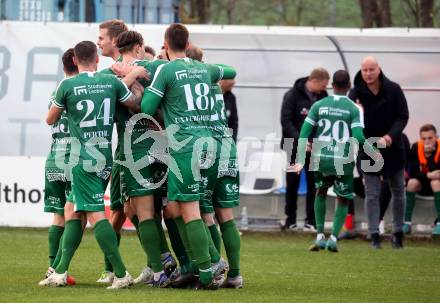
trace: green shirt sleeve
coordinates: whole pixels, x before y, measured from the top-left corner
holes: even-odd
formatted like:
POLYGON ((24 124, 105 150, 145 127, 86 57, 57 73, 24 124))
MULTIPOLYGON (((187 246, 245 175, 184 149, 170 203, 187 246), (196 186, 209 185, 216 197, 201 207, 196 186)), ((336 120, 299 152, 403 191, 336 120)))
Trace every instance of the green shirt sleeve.
POLYGON ((48 109, 51 109, 49 108, 53 105, 52 104, 55 100, 56 95, 56 91, 53 91, 50 96, 49 100, 48 109))
POLYGON ((168 61, 160 60, 155 60, 148 62, 145 66, 145 67, 149 74, 150 79, 146 82, 149 86, 152 82, 159 67, 164 64, 168 63, 168 61))
POLYGON ((128 100, 132 95, 131 91, 128 88, 125 83, 118 79, 119 78, 114 77, 116 92, 117 101, 122 103, 128 100))
POLYGON ((65 108, 66 104, 66 88, 65 80, 62 80, 58 86, 56 90, 55 96, 53 99, 52 104, 60 108, 65 108))
MULTIPOLYGON (((151 83, 147 90, 148 91, 156 95, 161 98, 163 97, 166 91, 167 85, 167 78, 166 69, 163 68, 168 65, 164 64, 158 67, 151 83)), ((145 93, 144 91, 144 95, 145 97, 145 93)))
POLYGON ((145 90, 142 100, 141 105, 141 112, 153 116, 156 112, 162 98, 155 93, 152 92, 148 90, 145 90))
POLYGON ((354 103, 351 103, 353 108, 351 112, 351 116, 352 116, 350 128, 352 128, 359 127, 363 129, 364 127, 364 121, 362 109, 357 105, 353 102, 354 103))
POLYGON ((220 80, 225 79, 231 79, 235 78, 236 74, 236 73, 235 69, 230 66, 221 64, 208 64, 208 69, 211 77, 211 81, 212 83, 216 83, 220 80))

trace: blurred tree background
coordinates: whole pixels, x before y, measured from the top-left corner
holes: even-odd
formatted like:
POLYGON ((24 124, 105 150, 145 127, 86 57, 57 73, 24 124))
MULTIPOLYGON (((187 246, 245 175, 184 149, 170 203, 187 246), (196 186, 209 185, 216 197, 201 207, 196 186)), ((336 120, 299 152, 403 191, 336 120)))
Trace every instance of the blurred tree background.
POLYGON ((180 0, 179 15, 183 23, 218 24, 261 25, 308 26, 335 27, 361 27, 365 28, 376 27, 440 27, 440 0, 180 0))

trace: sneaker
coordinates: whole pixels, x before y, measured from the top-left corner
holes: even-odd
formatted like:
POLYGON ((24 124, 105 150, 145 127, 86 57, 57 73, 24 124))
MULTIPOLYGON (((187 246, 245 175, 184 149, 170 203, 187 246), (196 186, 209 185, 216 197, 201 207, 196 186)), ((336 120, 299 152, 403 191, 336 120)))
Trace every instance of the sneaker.
POLYGON ((241 275, 240 275, 233 278, 229 277, 227 277, 224 283, 223 283, 221 287, 224 288, 233 288, 238 289, 243 288, 244 282, 243 284, 243 279, 241 275))
POLYGON ((131 287, 134 283, 134 281, 130 274, 127 271, 125 277, 119 278, 115 276, 114 275, 113 281, 111 286, 107 287, 107 289, 121 289, 131 287))
POLYGON ((222 256, 218 263, 213 263, 212 266, 211 266, 214 278, 215 278, 226 272, 229 268, 229 264, 225 261, 223 257, 222 256))
MULTIPOLYGON (((66 282, 68 286, 71 286, 76 285, 76 282, 74 277, 69 275, 67 275, 66 282)), ((55 269, 51 267, 49 267, 45 275, 46 279, 47 278, 55 272, 55 269)))
POLYGON ((371 234, 372 248, 376 249, 380 249, 381 248, 380 237, 379 233, 373 233, 371 234))
POLYGON ((302 229, 303 232, 309 232, 314 233, 316 232, 316 228, 313 225, 309 224, 304 224, 303 228, 302 229))
POLYGON ((330 238, 329 238, 326 244, 327 251, 328 250, 332 252, 338 252, 337 243, 337 242, 333 240, 330 238))
POLYGON ((172 274, 177 267, 177 263, 173 257, 172 254, 168 253, 165 258, 162 259, 162 263, 165 273, 169 276, 172 274))
POLYGON ((309 247, 309 251, 316 252, 322 250, 324 250, 326 247, 326 243, 325 238, 323 238, 319 240, 315 240, 314 244, 309 247))
POLYGON ((222 274, 212 280, 209 284, 204 285, 200 283, 200 281, 197 282, 194 288, 194 289, 199 290, 197 289, 210 290, 216 290, 220 288, 225 282, 226 279, 225 274, 222 274))
POLYGON ((158 273, 153 274, 156 276, 156 275, 158 276, 154 278, 152 285, 153 287, 162 288, 166 288, 170 286, 172 282, 170 278, 168 276, 164 271, 162 271, 158 273))
POLYGON ((99 283, 104 283, 109 284, 113 283, 113 281, 115 277, 114 273, 107 271, 103 271, 100 277, 96 282, 99 283))
POLYGON ((403 232, 398 232, 394 233, 391 239, 392 248, 397 249, 402 249, 403 247, 403 232))
POLYGON ((439 237, 440 235, 440 223, 436 223, 432 231, 432 236, 437 237, 439 237))
POLYGON ((379 224, 379 233, 380 235, 384 235, 385 233, 385 223, 382 219, 379 224))
POLYGON ((405 234, 406 235, 411 234, 412 231, 411 222, 405 222, 402 227, 403 234, 405 234))
POLYGON ((280 221, 280 227, 282 231, 287 231, 285 230, 292 231, 297 231, 298 229, 298 227, 296 223, 292 220, 288 218, 285 221, 285 222, 280 221))
POLYGON ((172 287, 181 288, 185 288, 194 283, 197 278, 195 274, 192 272, 187 272, 182 274, 181 270, 182 269, 178 268, 170 275, 170 279, 172 282, 172 287))
POLYGON ((67 284, 67 272, 63 273, 64 274, 59 274, 55 272, 52 273, 52 274, 45 279, 39 282, 38 285, 41 286, 55 287, 66 286, 67 284))
POLYGON ((48 269, 45 275, 46 278, 48 278, 51 274, 55 272, 55 269, 51 267, 48 267, 48 269))
POLYGON ((152 284, 154 279, 154 273, 152 269, 150 267, 146 266, 144 268, 137 278, 134 279, 134 283, 137 284, 143 283, 144 284, 152 284))

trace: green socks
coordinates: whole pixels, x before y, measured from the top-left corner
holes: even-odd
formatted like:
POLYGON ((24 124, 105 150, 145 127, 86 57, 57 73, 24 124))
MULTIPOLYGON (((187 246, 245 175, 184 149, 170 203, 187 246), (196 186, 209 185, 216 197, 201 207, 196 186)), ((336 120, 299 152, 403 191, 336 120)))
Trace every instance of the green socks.
POLYGON ((213 278, 213 274, 211 268, 211 258, 209 252, 209 243, 205 226, 206 226, 202 219, 196 219, 185 224, 186 235, 191 235, 191 237, 188 237, 188 242, 197 265, 199 269, 199 275, 201 283, 205 285, 211 283, 213 278))
POLYGON ((160 253, 161 254, 160 244, 161 240, 159 234, 156 221, 155 219, 148 219, 139 223, 139 233, 141 241, 142 246, 144 250, 148 257, 148 262, 155 273, 163 270, 160 253))
POLYGON ((218 253, 221 254, 221 237, 220 233, 216 224, 212 224, 214 225, 208 226, 211 237, 216 249, 217 249, 218 253))
POLYGON ((406 192, 406 201, 405 218, 405 222, 411 222, 412 218, 412 214, 415 206, 416 194, 417 193, 411 192, 406 192))
POLYGON ((60 244, 60 240, 64 231, 64 227, 56 225, 51 225, 48 231, 49 262, 49 266, 53 267, 52 266, 57 254, 60 244))
POLYGON ((139 224, 139 220, 137 216, 138 215, 134 215, 130 220, 133 225, 135 228, 137 234, 139 234, 138 229, 139 224))
POLYGON ((185 250, 185 248, 179 233, 176 223, 173 219, 164 219, 164 221, 167 227, 168 233, 173 251, 177 258, 181 267, 183 267, 188 266, 189 262, 189 259, 185 250))
POLYGON ((345 222, 345 219, 348 212, 348 204, 346 203, 341 202, 337 200, 337 204, 334 216, 333 223, 332 235, 337 238, 345 222))
POLYGON ((434 192, 434 201, 437 214, 437 218, 440 222, 440 192, 434 192))
POLYGON ((69 267, 71 261, 75 252, 81 243, 83 232, 81 220, 77 219, 66 221, 63 236, 62 247, 61 258, 58 264, 55 269, 57 273, 61 274, 67 271, 69 267))
MULTIPOLYGON (((111 225, 107 219, 103 219, 95 224, 94 231, 95 237, 99 245, 105 256, 109 260, 112 265, 114 273, 116 277, 120 278, 124 277, 126 273, 126 269, 119 252, 117 237, 111 225)), ((63 259, 64 257, 64 250, 63 252, 63 259)))
POLYGON ((155 218, 156 225, 157 227, 158 233, 160 240, 160 250, 161 254, 163 254, 169 252, 170 252, 170 250, 167 242, 162 224, 162 222, 161 218, 155 218))
POLYGON ((324 233, 324 227, 326 211, 326 196, 324 196, 316 195, 314 204, 315 218, 316 223, 317 233, 324 233))
POLYGON ((64 236, 61 236, 57 253, 55 258, 51 266, 52 268, 56 268, 59 263, 61 259, 62 253, 62 245, 64 236))
MULTIPOLYGON (((106 256, 105 258, 104 256, 105 266, 105 271, 109 272, 113 272, 113 268, 111 263, 106 256)), ((116 233, 117 241, 118 248, 120 245, 121 234, 116 233)))
POLYGON ((211 257, 211 263, 215 263, 219 262, 221 257, 213 242, 209 228, 205 223, 204 225, 205 229, 207 238, 208 239, 209 249, 209 253, 211 257))
POLYGON ((227 256, 230 269, 229 269, 228 273, 228 277, 234 278, 240 274, 240 254, 241 240, 239 232, 235 224, 235 222, 232 218, 232 220, 220 224, 221 233, 227 256))
POLYGON ((193 256, 192 257, 192 252, 187 234, 186 227, 185 229, 185 224, 182 217, 179 217, 174 220, 176 224, 180 237, 184 245, 187 254, 190 259, 191 263, 192 262, 195 260, 193 256))

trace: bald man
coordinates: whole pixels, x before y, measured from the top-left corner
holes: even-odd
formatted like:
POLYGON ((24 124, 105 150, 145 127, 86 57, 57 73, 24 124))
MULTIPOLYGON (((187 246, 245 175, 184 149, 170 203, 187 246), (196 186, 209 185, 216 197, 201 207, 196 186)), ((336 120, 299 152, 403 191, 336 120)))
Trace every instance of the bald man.
POLYGON ((403 237, 402 228, 404 219, 405 199, 404 167, 405 157, 402 132, 408 121, 409 116, 406 98, 400 86, 386 77, 382 71, 376 58, 369 56, 362 59, 361 69, 357 74, 354 81, 354 86, 348 96, 363 107, 365 123, 364 133, 366 138, 377 138, 378 144, 385 147, 380 149, 384 162, 382 167, 372 168, 372 161, 361 161, 372 159, 364 153, 359 153, 358 162, 365 181, 365 205, 368 221, 368 230, 372 240, 372 248, 381 248, 379 232, 379 220, 380 214, 379 197, 381 189, 381 178, 387 182, 393 197, 393 211, 394 221, 392 243, 392 247, 398 249, 403 247, 403 237))

